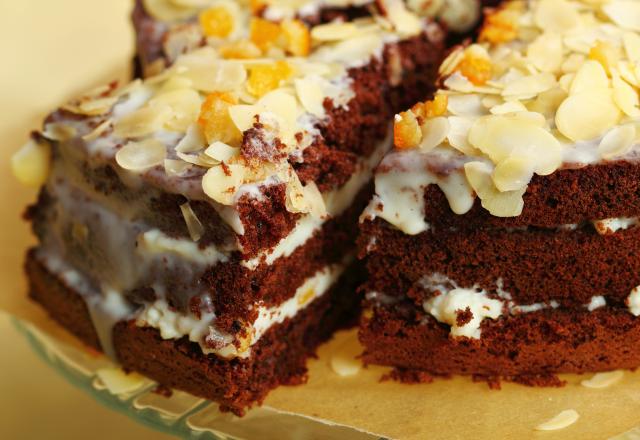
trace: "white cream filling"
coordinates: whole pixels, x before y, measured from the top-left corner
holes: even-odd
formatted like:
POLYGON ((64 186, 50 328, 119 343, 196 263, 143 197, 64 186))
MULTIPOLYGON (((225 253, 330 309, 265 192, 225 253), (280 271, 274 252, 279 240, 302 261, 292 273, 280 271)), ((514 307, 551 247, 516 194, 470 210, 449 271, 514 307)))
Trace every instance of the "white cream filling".
POLYGON ((630 313, 631 313, 635 316, 640 316, 640 285, 632 289, 629 295, 626 300, 626 304, 628 308, 630 313))
MULTIPOLYGON (((514 304, 510 293, 503 290, 502 281, 498 279, 496 293, 499 299, 490 297, 488 292, 475 286, 470 288, 461 288, 453 281, 441 274, 436 274, 422 278, 419 284, 425 289, 436 293, 436 295, 424 301, 423 306, 424 310, 438 321, 451 326, 450 334, 454 337, 466 337, 476 339, 481 337, 481 324, 486 318, 495 320, 505 315, 535 312, 549 308, 559 308, 559 303, 554 300, 544 303, 538 303, 527 305, 514 304), (467 322, 458 324, 458 315, 468 308, 474 316, 467 322)), ((640 315, 640 287, 633 290, 628 301, 630 311, 636 316, 640 315)), ((590 312, 606 305, 606 299, 602 296, 594 296, 584 307, 590 312)))
POLYGON ((199 320, 195 315, 178 313, 170 309, 166 301, 161 299, 145 306, 138 315, 136 321, 137 325, 152 327, 158 329, 163 339, 178 339, 187 335, 190 341, 199 343, 204 353, 208 355, 212 353, 224 358, 231 358, 235 357, 248 358, 251 353, 251 346, 258 342, 263 335, 272 327, 294 316, 324 294, 334 284, 345 269, 346 264, 339 264, 325 268, 306 280, 296 291, 293 297, 278 306, 269 308, 262 306, 258 307, 258 318, 246 328, 248 335, 247 339, 236 342, 233 336, 222 332, 216 329, 215 324, 216 317, 215 312, 209 312, 202 315, 199 320), (211 348, 205 342, 215 341, 216 348, 211 348))
POLYGON ((595 228, 599 234, 603 235, 612 234, 620 230, 625 230, 636 226, 640 223, 640 219, 637 217, 627 218, 624 217, 620 218, 613 218, 601 220, 594 221, 592 222, 595 228))
POLYGON ((358 194, 372 178, 373 170, 387 151, 391 148, 391 135, 379 143, 372 154, 366 159, 361 161, 356 172, 352 176, 343 186, 336 190, 323 194, 324 201, 327 208, 328 217, 320 219, 309 215, 303 216, 298 222, 294 229, 274 247, 266 251, 260 252, 256 257, 240 262, 243 266, 253 270, 264 261, 268 265, 273 264, 278 258, 290 256, 297 248, 305 244, 322 226, 328 219, 338 216, 349 208, 358 194))

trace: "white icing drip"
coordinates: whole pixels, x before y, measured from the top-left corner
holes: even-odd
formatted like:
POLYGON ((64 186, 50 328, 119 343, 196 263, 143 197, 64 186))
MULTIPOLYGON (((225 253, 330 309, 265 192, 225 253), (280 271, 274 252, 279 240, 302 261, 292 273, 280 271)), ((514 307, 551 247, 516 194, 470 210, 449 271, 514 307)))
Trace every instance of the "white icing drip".
POLYGON ((194 263, 201 266, 213 266, 220 262, 224 262, 228 260, 228 254, 220 252, 217 247, 212 245, 202 248, 201 249, 197 243, 190 239, 177 239, 169 237, 157 229, 152 229, 140 235, 138 239, 138 251, 143 257, 150 258, 161 255, 165 258, 168 256, 174 256, 184 261, 194 263))
POLYGON ((414 235, 426 231, 429 227, 424 218, 424 189, 431 184, 438 185, 447 198, 454 213, 463 214, 470 210, 473 205, 475 195, 460 170, 463 163, 473 159, 454 154, 449 150, 438 148, 426 154, 418 149, 400 152, 395 151, 384 158, 375 176, 376 195, 363 215, 363 218, 372 219, 379 216, 394 225, 407 234, 414 235))
POLYGON ((102 287, 102 292, 95 289, 84 275, 72 267, 57 255, 40 249, 38 252, 37 257, 48 271, 55 275, 70 288, 82 296, 85 301, 102 349, 106 355, 115 360, 116 356, 112 338, 113 326, 119 321, 128 319, 134 313, 134 308, 124 300, 123 296, 116 290, 107 286, 102 287))

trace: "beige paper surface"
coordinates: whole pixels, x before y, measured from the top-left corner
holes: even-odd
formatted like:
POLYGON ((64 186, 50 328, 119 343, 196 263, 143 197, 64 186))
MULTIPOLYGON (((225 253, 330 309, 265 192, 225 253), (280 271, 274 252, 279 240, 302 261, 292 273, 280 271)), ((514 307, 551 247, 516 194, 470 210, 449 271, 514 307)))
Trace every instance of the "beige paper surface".
MULTIPOLYGON (((571 382, 567 387, 556 389, 538 389, 506 384, 501 391, 490 391, 486 385, 459 378, 422 385, 405 385, 392 382, 379 383, 379 378, 387 369, 371 367, 350 378, 340 378, 329 366, 332 351, 346 344, 355 344, 355 332, 341 333, 330 345, 321 348, 319 359, 310 361, 310 380, 306 386, 279 388, 268 397, 265 404, 277 409, 349 425, 392 438, 415 439, 563 438, 604 439, 627 431, 640 423, 640 374, 627 373, 621 382, 609 388, 598 390, 581 387, 578 382, 586 377, 566 377, 571 382), (576 409, 580 415, 578 422, 563 431, 537 432, 534 427, 565 409, 576 409)), ((10 175, 8 163, 10 153, 24 142, 30 129, 35 129, 46 112, 77 92, 110 80, 127 76, 131 53, 132 38, 128 20, 130 0, 22 0, 0 3, 0 51, 3 55, 4 67, 0 71, 0 140, 0 194, 2 205, 0 220, 0 307, 37 324, 46 331, 64 339, 69 339, 67 334, 48 320, 41 310, 25 299, 25 283, 21 268, 25 250, 32 241, 27 226, 19 218, 20 211, 35 197, 35 191, 21 188, 10 175)))

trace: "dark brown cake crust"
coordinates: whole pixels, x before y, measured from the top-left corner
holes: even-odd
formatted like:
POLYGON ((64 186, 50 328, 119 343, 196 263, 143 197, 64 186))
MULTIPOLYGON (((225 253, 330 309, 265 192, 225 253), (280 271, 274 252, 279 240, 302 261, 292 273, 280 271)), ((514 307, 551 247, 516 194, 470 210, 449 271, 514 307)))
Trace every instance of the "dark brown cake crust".
POLYGON ((583 309, 552 309, 483 321, 481 339, 450 338, 448 326, 440 324, 410 303, 388 306, 374 306, 373 313, 362 319, 359 336, 366 349, 362 359, 367 363, 385 365, 414 370, 420 370, 433 375, 463 374, 490 377, 542 377, 557 373, 578 373, 637 368, 640 364, 640 320, 625 309, 606 307, 590 312, 583 309))
POLYGON ((593 296, 604 296, 608 304, 622 307, 631 290, 640 284, 640 228, 635 227, 602 236, 589 223, 575 230, 557 230, 530 228, 520 230, 482 229, 461 231, 436 229, 414 236, 406 235, 379 219, 361 225, 362 235, 359 239, 360 255, 365 256, 369 277, 364 290, 382 292, 388 295, 407 295, 420 303, 425 299, 425 291, 416 285, 422 277, 438 273, 445 275, 462 287, 470 288, 476 285, 490 292, 496 290, 498 280, 502 280, 503 290, 511 294, 516 304, 531 304, 555 300, 566 306, 577 306, 588 304, 593 296), (373 238, 376 245, 367 246, 373 238))
POLYGON ((449 204, 441 190, 433 185, 426 188, 424 196, 425 204, 425 218, 428 223, 441 228, 473 229, 488 227, 505 227, 528 226, 553 227, 558 225, 578 223, 588 220, 637 216, 640 211, 640 161, 613 161, 579 168, 565 168, 547 176, 534 175, 524 196, 524 208, 521 216, 506 218, 494 217, 481 207, 481 202, 477 198, 472 209, 467 214, 457 215, 451 211, 449 204))
MULTIPOLYGON (((141 373, 165 386, 182 390, 221 403, 221 409, 242 415, 245 409, 255 404, 260 404, 270 390, 280 385, 293 385, 303 383, 306 379, 306 360, 313 355, 318 345, 329 339, 335 330, 353 325, 358 313, 358 302, 354 287, 362 280, 358 268, 354 267, 346 272, 333 288, 294 317, 268 330, 252 349, 252 355, 246 359, 224 360, 213 355, 204 355, 198 345, 185 338, 178 340, 163 340, 156 329, 137 327, 135 323, 122 321, 115 326, 113 333, 113 341, 118 360, 125 369, 141 373)), ((54 319, 85 343, 95 349, 102 350, 84 300, 80 295, 45 269, 35 257, 32 250, 27 257, 26 269, 30 282, 30 297, 42 305, 54 319)))

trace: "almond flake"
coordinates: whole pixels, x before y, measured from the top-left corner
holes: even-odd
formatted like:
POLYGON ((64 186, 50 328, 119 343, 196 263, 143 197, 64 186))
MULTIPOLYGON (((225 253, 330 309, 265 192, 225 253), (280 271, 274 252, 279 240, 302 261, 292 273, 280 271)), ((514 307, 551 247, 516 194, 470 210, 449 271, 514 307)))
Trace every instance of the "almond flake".
POLYGON ((558 108, 555 119, 557 127, 562 134, 573 141, 591 140, 599 137, 619 122, 621 115, 620 111, 613 101, 612 90, 600 88, 586 91, 569 96, 558 108))
POLYGON ((202 186, 205 194, 215 201, 224 205, 232 205, 236 193, 242 185, 245 173, 245 167, 237 164, 230 164, 211 167, 204 176, 202 182, 202 186))
POLYGON ((636 141, 636 129, 634 125, 628 124, 614 128, 605 135, 598 146, 598 151, 603 158, 608 160, 623 155, 628 152, 636 141))
POLYGON ((97 139, 105 133, 112 125, 114 121, 107 119, 100 124, 91 132, 81 137, 84 141, 89 142, 93 141, 97 139))
POLYGON ((518 190, 528 185, 533 175, 534 171, 533 165, 531 159, 525 156, 511 156, 496 165, 493 175, 493 180, 498 190, 502 192, 518 190))
POLYGON ((121 168, 132 171, 143 171, 152 167, 163 164, 166 154, 166 149, 163 143, 155 139, 148 139, 138 142, 130 142, 118 150, 115 157, 116 161, 121 168))
POLYGON ((192 16, 195 12, 195 8, 180 4, 176 1, 162 0, 143 0, 145 9, 147 11, 155 18, 161 21, 170 22, 185 20, 192 16))
POLYGON ((577 26, 580 20, 579 14, 574 4, 565 0, 540 0, 537 5, 534 17, 535 22, 538 27, 548 32, 563 33, 577 26))
POLYGON ((47 181, 49 175, 51 163, 51 145, 47 142, 39 142, 31 138, 24 146, 11 157, 11 167, 13 175, 24 185, 32 187, 39 187, 47 181))
POLYGON ((198 242, 202 237, 204 235, 205 231, 204 227, 192 209, 190 203, 188 202, 181 205, 180 206, 181 211, 185 221, 189 233, 191 238, 194 242, 198 242))
POLYGON ((614 371, 609 371, 602 373, 597 373, 593 375, 590 379, 586 379, 579 383, 586 388, 594 388, 596 389, 609 387, 620 381, 624 376, 624 371, 620 370, 614 371))
POLYGON ((44 137, 52 141, 65 142, 73 138, 77 135, 77 131, 75 127, 59 122, 49 123, 45 125, 43 133, 42 133, 44 137))
POLYGON ((551 419, 537 426, 535 429, 539 431, 549 431, 563 429, 575 423, 579 418, 579 414, 575 410, 571 409, 569 410, 565 410, 561 412, 557 415, 551 419))
POLYGON ((119 137, 124 138, 132 138, 145 136, 153 133, 161 129, 164 124, 172 115, 171 109, 167 106, 146 106, 121 118, 115 122, 114 129, 114 134, 119 137))
POLYGON ((359 32, 357 26, 352 23, 335 22, 333 23, 324 24, 313 27, 311 31, 311 35, 312 39, 321 42, 327 42, 345 40, 356 36, 359 32))
POLYGON ((238 156, 240 152, 240 148, 234 148, 222 142, 215 142, 205 150, 205 154, 210 157, 220 162, 227 162, 233 157, 238 156))
POLYGON ((256 116, 264 109, 260 106, 256 105, 235 105, 230 107, 229 108, 229 115, 235 126, 240 132, 244 132, 249 129, 252 128, 256 121, 256 116))
POLYGON ((447 137, 449 142, 452 147, 463 153, 472 156, 480 153, 468 142, 468 134, 475 120, 469 117, 464 117, 452 116, 448 118, 450 127, 449 132, 447 137))
POLYGON ((165 159, 164 164, 165 171, 168 175, 173 176, 178 176, 186 171, 191 168, 191 164, 188 163, 182 160, 165 159))
POLYGON ((454 115, 459 116, 478 116, 485 113, 482 104, 481 96, 476 94, 469 94, 453 95, 454 94, 448 96, 447 110, 454 115))
POLYGON ((509 82, 502 91, 502 96, 507 97, 520 97, 524 99, 530 98, 535 96, 550 89, 556 85, 556 79, 554 75, 550 73, 541 73, 528 76, 509 82))
POLYGON ((613 90, 613 97, 614 101, 621 111, 632 118, 636 118, 640 117, 640 100, 636 91, 628 84, 616 75, 612 78, 613 90))
POLYGON ((204 134, 199 124, 193 122, 188 128, 185 135, 176 146, 175 149, 176 152, 185 153, 190 153, 200 151, 206 147, 204 134))
POLYGON ((609 87, 609 78, 607 77, 607 73, 599 62, 588 59, 576 73, 576 75, 571 84, 570 94, 574 95, 578 93, 595 89, 600 89, 609 87))
POLYGON ((187 89, 177 89, 165 92, 158 95, 149 102, 149 106, 168 106, 171 110, 171 117, 165 121, 165 126, 169 131, 185 132, 191 123, 196 120, 200 112, 201 104, 201 100, 200 96, 195 90, 187 89))
POLYGON ((640 62, 640 35, 634 32, 626 32, 623 37, 623 42, 625 50, 628 60, 634 63, 640 62))
POLYGON ((134 372, 126 373, 120 368, 103 368, 96 371, 96 376, 110 393, 116 395, 134 392, 147 384, 146 378, 134 372))
POLYGON ((544 72, 554 72, 559 69, 563 62, 563 45, 561 37, 557 34, 551 33, 544 33, 531 43, 527 50, 527 56, 536 68, 544 72))
POLYGON ((614 371, 597 373, 589 379, 581 381, 581 385, 590 388, 597 389, 606 388, 618 382, 622 379, 624 375, 624 371, 618 370, 614 371))
POLYGON ((295 80, 294 82, 296 91, 298 98, 305 109, 310 113, 321 118, 325 116, 324 102, 325 96, 322 88, 318 81, 309 76, 304 78, 295 80))
POLYGON ((312 180, 303 187, 304 197, 308 207, 308 211, 311 216, 315 218, 324 218, 327 214, 327 209, 323 197, 316 184, 312 180))
POLYGON ((437 117, 435 118, 428 119, 421 125, 422 135, 422 140, 419 146, 420 149, 427 151, 432 149, 439 145, 446 139, 450 129, 450 127, 448 119, 444 117, 437 117))
POLYGON ((247 78, 247 73, 245 67, 241 62, 234 60, 224 60, 218 59, 215 50, 210 47, 206 47, 182 56, 176 61, 176 67, 181 69, 180 76, 188 79, 192 81, 193 87, 199 91, 207 93, 214 92, 224 92, 233 91, 241 87, 245 82, 247 78))
POLYGON ((403 0, 381 0, 386 10, 386 16, 400 35, 405 36, 411 36, 419 34, 422 30, 422 22, 416 15, 408 11, 403 0))
POLYGON ((526 187, 516 191, 500 192, 495 186, 492 179, 493 170, 491 166, 483 162, 470 162, 465 164, 465 174, 469 183, 481 200, 483 207, 496 217, 512 217, 519 216, 522 212, 524 204, 522 197, 526 190, 526 187))
POLYGON ((640 31, 640 3, 636 0, 613 0, 602 7, 603 12, 616 24, 622 28, 634 31, 640 31))
POLYGON ((491 114, 498 115, 507 114, 517 112, 526 112, 527 108, 519 101, 509 101, 502 104, 495 106, 490 109, 491 114))

